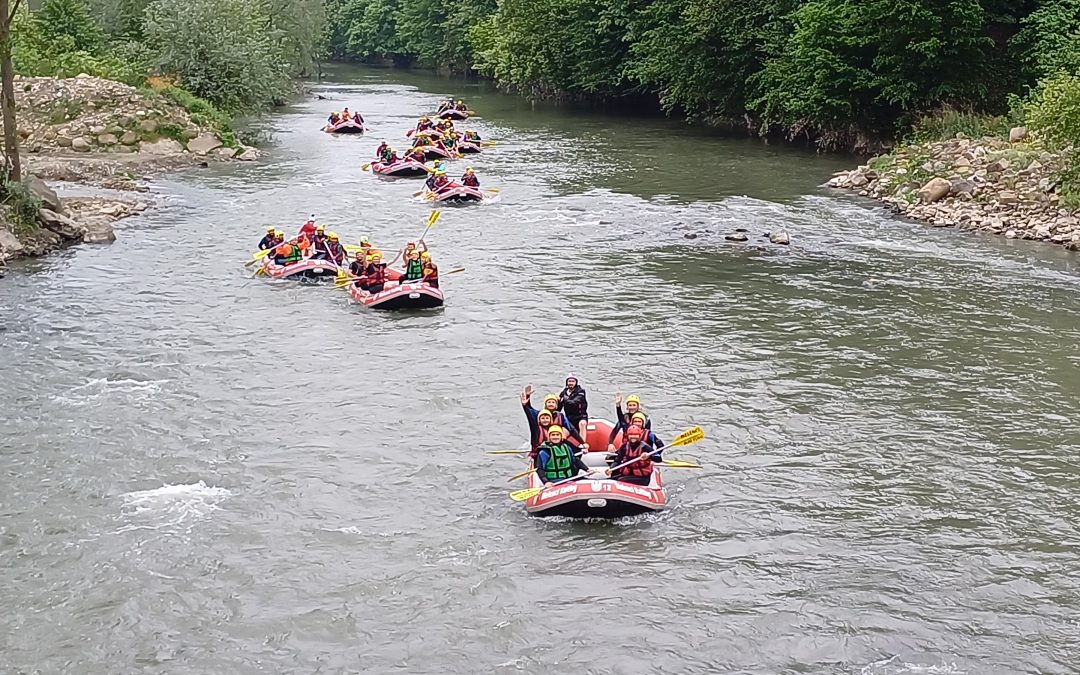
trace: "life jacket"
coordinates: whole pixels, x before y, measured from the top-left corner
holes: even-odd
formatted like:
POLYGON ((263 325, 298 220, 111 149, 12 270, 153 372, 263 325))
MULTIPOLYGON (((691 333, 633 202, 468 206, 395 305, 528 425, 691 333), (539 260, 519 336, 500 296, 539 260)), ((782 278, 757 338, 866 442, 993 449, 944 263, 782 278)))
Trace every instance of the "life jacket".
MULTIPOLYGON (((653 463, 650 457, 645 458, 618 469, 620 475, 636 476, 641 477, 651 475, 653 468, 653 463)), ((638 442, 636 447, 632 446, 629 441, 625 441, 620 451, 622 458, 622 462, 628 462, 636 457, 641 456, 651 451, 651 447, 642 441, 638 442)))
POLYGON ((338 242, 328 240, 326 246, 326 251, 329 257, 336 263, 340 264, 344 258, 345 252, 340 243, 338 242))
POLYGON ((479 187, 479 180, 475 174, 467 174, 463 177, 462 182, 465 186, 474 187, 479 187))
POLYGON ((563 480, 573 477, 577 472, 574 466, 574 451, 567 443, 563 442, 555 445, 545 443, 544 449, 548 450, 549 456, 547 465, 542 468, 546 477, 551 480, 563 480))
POLYGON ((298 246, 303 257, 309 257, 312 247, 311 243, 307 237, 300 237, 298 240, 298 246))
POLYGON ((355 260, 349 265, 349 270, 352 275, 358 277, 363 276, 365 272, 365 268, 362 261, 355 260))
POLYGON ((279 257, 286 258, 291 255, 293 249, 292 245, 286 242, 283 242, 277 246, 274 252, 274 256, 279 257))
POLYGON ((423 278, 423 268, 420 260, 409 260, 406 265, 406 269, 404 275, 404 279, 409 280, 415 280, 423 278))
POLYGON ((438 287, 438 268, 434 263, 430 263, 427 265, 422 265, 422 277, 424 281, 433 286, 438 287))
POLYGON ((387 266, 383 263, 377 264, 373 263, 368 267, 367 280, 370 285, 384 284, 386 280, 385 268, 387 266))

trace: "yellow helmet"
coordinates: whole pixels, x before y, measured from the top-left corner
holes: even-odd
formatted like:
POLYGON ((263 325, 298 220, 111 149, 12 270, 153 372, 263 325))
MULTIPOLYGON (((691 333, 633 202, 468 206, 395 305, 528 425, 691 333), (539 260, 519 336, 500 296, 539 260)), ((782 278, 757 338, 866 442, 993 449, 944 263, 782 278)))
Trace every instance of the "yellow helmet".
POLYGON ((549 437, 554 434, 558 434, 563 437, 564 431, 561 426, 557 425, 552 425, 547 429, 547 433, 549 437))
POLYGON ((420 256, 422 260, 430 260, 431 256, 430 252, 426 251, 423 251, 420 256))
POLYGON ((316 232, 323 232, 325 231, 325 227, 322 225, 318 225, 316 228, 316 232))
POLYGON ((471 174, 475 171, 470 167, 468 167, 465 169, 465 173, 467 174, 471 174))
POLYGON ((281 237, 283 238, 285 233, 283 231, 279 230, 275 230, 273 234, 277 237, 281 237))
POLYGON ((541 409, 538 413, 538 418, 545 415, 552 419, 553 416, 552 411, 545 409, 541 409))
POLYGON ((641 402, 639 396, 635 394, 631 394, 626 399, 626 404, 632 403, 636 403, 640 405, 641 402))
POLYGON ((327 237, 331 240, 338 240, 338 234, 334 232, 330 232, 327 237))
POLYGON ((377 250, 374 250, 371 255, 372 259, 381 260, 383 256, 381 251, 377 250))
POLYGON ((553 401, 557 404, 559 400, 558 396, 554 394, 549 394, 544 397, 545 408, 548 401, 553 401))
POLYGON ((639 421, 643 424, 647 421, 647 417, 644 413, 639 412, 632 414, 631 420, 631 424, 639 421))
POLYGON ((276 230, 275 226, 268 226, 266 230, 268 234, 273 234, 276 230))
POLYGON ((462 102, 463 104, 463 100, 459 99, 458 98, 457 103, 461 104, 462 102))

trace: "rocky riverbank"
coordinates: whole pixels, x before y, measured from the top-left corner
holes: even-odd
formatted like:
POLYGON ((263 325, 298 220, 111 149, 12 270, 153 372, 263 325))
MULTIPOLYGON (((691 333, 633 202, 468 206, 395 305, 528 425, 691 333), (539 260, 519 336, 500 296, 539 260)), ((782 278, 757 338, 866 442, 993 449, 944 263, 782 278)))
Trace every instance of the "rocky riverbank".
POLYGON ((15 257, 45 254, 62 246, 78 243, 108 243, 115 239, 111 224, 116 220, 145 211, 154 201, 134 194, 148 191, 147 182, 161 173, 214 162, 255 160, 260 155, 256 149, 237 143, 232 134, 201 114, 192 114, 165 94, 137 89, 115 81, 82 75, 72 78, 15 77, 16 113, 26 185, 42 205, 33 224, 10 213, 11 199, 0 212, 0 264, 15 257), (132 198, 60 199, 45 180, 72 182, 132 192, 132 198))
POLYGON ((1002 235, 1008 238, 1042 240, 1080 251, 1080 216, 1063 202, 1055 178, 1066 160, 1060 155, 1046 151, 1021 128, 1011 130, 1009 140, 990 138, 972 139, 960 136, 946 141, 900 147, 890 154, 878 156, 856 169, 836 174, 827 184, 832 187, 857 191, 859 195, 874 198, 900 214, 936 227, 950 227, 1002 235))

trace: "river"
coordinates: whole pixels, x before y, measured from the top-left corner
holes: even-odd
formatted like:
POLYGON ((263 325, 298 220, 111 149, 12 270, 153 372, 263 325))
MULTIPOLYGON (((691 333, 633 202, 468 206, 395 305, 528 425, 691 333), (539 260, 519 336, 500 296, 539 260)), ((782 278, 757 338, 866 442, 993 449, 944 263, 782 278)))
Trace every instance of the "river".
POLYGON ((267 161, 182 173, 156 186, 167 207, 121 223, 117 242, 14 265, 0 285, 0 667, 3 673, 752 673, 967 674, 1076 673, 1080 658, 1080 322, 1080 258, 1053 247, 901 223, 874 205, 818 187, 852 160, 709 134, 663 120, 528 104, 477 85, 394 71, 339 69, 321 94, 270 118, 274 141, 267 161), (448 305, 433 314, 366 313, 333 288, 250 280, 241 266, 267 223, 295 227, 312 212, 351 242, 365 232, 388 249, 420 234, 431 207, 408 199, 418 182, 381 180, 359 170, 381 138, 394 140, 449 92, 463 96, 482 116, 471 125, 499 145, 472 161, 485 186, 502 189, 496 201, 447 210, 428 238, 441 268, 467 267, 444 281, 448 305), (663 436, 700 424, 707 440, 670 456, 701 461, 702 470, 667 470, 671 510, 611 524, 530 519, 506 496, 521 460, 485 454, 527 442, 517 391, 530 381, 544 395, 572 369, 589 391, 592 415, 609 416, 614 392, 639 393, 663 436), (328 137, 318 130, 330 108, 362 109, 375 132, 365 138, 328 137), (779 228, 791 233, 791 247, 770 246, 761 234, 779 228), (738 226, 749 230, 750 245, 723 240, 738 226))

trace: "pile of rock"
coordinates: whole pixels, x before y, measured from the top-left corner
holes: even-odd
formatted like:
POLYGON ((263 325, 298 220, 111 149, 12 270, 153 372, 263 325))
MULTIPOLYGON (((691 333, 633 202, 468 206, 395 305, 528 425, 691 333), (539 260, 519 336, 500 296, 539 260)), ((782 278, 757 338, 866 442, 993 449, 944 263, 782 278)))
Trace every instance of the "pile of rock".
POLYGON ((1080 250, 1080 219, 1075 212, 1063 205, 1056 191, 1055 175, 1061 170, 1065 159, 1060 155, 1049 152, 1030 140, 1022 127, 1012 129, 1009 141, 991 138, 970 139, 960 135, 947 141, 901 147, 891 154, 876 157, 854 170, 836 174, 827 184, 832 187, 850 189, 883 202, 902 215, 940 227, 954 227, 1003 235, 1009 238, 1043 240, 1066 246, 1071 250, 1080 250))
POLYGON ((111 243, 115 238, 111 222, 143 211, 149 206, 144 202, 135 202, 110 198, 93 198, 61 200, 56 193, 38 177, 32 176, 26 180, 28 188, 41 200, 41 209, 37 212, 37 228, 16 228, 5 212, 0 212, 0 262, 21 256, 41 255, 70 244, 81 243, 111 243))
POLYGON ((142 92, 123 83, 80 74, 74 78, 16 77, 15 85, 17 121, 23 150, 30 153, 69 152, 85 153, 98 152, 128 153, 141 152, 164 156, 186 153, 202 156, 208 155, 249 160, 257 158, 255 149, 239 146, 227 146, 212 126, 197 124, 185 109, 163 95, 142 92))

